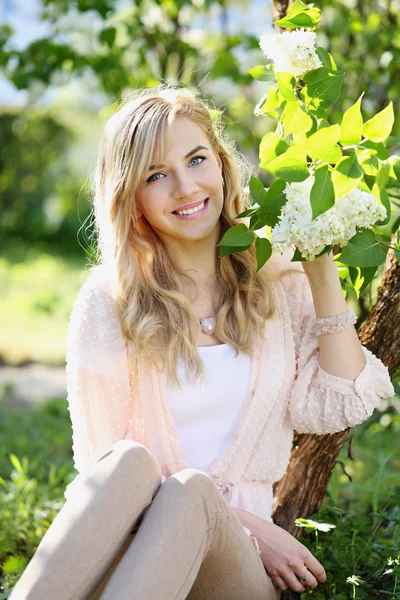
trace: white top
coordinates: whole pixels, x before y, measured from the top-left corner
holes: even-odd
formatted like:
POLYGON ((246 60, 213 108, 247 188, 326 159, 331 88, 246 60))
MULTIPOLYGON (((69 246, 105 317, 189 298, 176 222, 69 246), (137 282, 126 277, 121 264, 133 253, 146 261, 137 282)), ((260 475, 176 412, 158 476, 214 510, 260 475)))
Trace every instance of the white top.
POLYGON ((242 405, 246 397, 250 382, 252 358, 240 351, 235 359, 235 350, 227 344, 198 347, 199 354, 204 362, 207 373, 207 383, 203 384, 198 380, 193 384, 188 382, 182 357, 178 364, 178 374, 183 382, 182 391, 168 379, 167 383, 166 400, 177 430, 178 436, 191 468, 205 471, 220 454, 232 438, 242 405))
MULTIPOLYGON (((235 433, 241 409, 249 388, 252 366, 252 358, 241 351, 235 358, 235 350, 227 344, 211 346, 197 347, 207 372, 207 382, 203 384, 198 380, 193 384, 189 383, 182 358, 179 359, 177 372, 182 382, 182 391, 167 376, 166 401, 175 425, 180 442, 190 467, 205 472, 220 455, 235 433)), ((261 486, 255 482, 253 489, 253 494, 262 509, 258 516, 272 522, 271 514, 273 494, 271 486, 261 486)), ((240 494, 231 498, 229 504, 253 512, 252 506, 244 506, 240 494)), ((247 533, 251 535, 250 531, 243 526, 247 533)))

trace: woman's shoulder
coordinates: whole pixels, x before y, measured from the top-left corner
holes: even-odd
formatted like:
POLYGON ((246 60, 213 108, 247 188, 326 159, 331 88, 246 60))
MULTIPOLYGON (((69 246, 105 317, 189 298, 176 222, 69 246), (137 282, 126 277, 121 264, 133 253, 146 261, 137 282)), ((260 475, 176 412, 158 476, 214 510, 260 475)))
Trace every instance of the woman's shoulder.
POLYGON ((80 289, 74 303, 69 319, 66 341, 67 359, 70 365, 78 364, 89 370, 97 371, 101 368, 105 372, 109 373, 111 362, 123 359, 125 351, 125 344, 112 291, 112 276, 106 267, 102 265, 91 268, 90 272, 80 289))
POLYGON ((83 273, 84 280, 77 296, 76 302, 85 302, 90 301, 99 304, 114 304, 115 288, 115 275, 113 270, 107 265, 93 265, 83 273))
POLYGON ((82 276, 86 277, 79 290, 73 305, 70 317, 70 325, 73 323, 78 323, 80 327, 88 326, 93 327, 97 322, 103 324, 107 322, 115 321, 117 315, 115 297, 115 278, 111 269, 104 265, 98 265, 91 267, 82 276))

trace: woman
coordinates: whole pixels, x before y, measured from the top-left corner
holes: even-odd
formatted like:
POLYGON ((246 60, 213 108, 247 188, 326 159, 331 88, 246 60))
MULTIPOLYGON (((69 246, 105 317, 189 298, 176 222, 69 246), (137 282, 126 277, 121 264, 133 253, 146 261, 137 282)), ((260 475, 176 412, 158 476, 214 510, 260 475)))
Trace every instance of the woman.
POLYGON ((68 399, 73 430, 74 461, 79 474, 65 492, 67 501, 49 529, 11 595, 12 600, 77 599, 99 597, 103 600, 148 599, 273 600, 288 588, 301 592, 326 580, 324 568, 306 547, 271 521, 272 484, 283 476, 289 460, 293 431, 323 433, 339 431, 368 419, 381 399, 394 394, 386 366, 358 342, 353 311, 347 310, 332 253, 306 263, 290 263, 292 252, 273 256, 257 273, 254 246, 243 252, 219 258, 219 242, 247 205, 244 189, 249 168, 226 138, 220 125, 213 124, 207 104, 187 89, 164 86, 140 92, 108 120, 101 142, 95 180, 94 210, 100 250, 99 261, 79 293, 71 315, 67 339, 68 399))

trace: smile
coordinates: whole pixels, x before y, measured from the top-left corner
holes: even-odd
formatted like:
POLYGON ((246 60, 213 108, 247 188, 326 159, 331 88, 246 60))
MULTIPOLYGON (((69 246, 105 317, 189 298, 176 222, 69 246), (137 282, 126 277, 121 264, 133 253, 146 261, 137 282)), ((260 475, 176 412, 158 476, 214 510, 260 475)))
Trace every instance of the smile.
POLYGON ((188 220, 192 220, 197 218, 201 216, 206 212, 209 202, 209 197, 207 199, 194 208, 188 210, 178 211, 171 213, 175 216, 180 219, 188 220))

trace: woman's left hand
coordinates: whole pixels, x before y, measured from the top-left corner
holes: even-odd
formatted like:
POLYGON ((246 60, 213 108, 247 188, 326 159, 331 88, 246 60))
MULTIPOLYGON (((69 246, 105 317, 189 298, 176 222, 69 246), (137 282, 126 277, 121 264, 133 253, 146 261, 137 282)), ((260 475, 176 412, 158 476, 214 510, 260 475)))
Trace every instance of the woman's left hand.
POLYGON ((315 588, 320 583, 326 583, 326 574, 324 568, 308 549, 286 530, 247 511, 237 508, 233 508, 243 525, 250 530, 257 540, 260 550, 262 561, 267 572, 276 585, 282 590, 290 589, 300 593, 304 592, 307 587, 315 588), (302 582, 298 579, 307 574, 307 580, 302 582))
POLYGON ((326 574, 324 568, 308 549, 287 531, 272 523, 264 521, 263 526, 253 532, 257 539, 259 546, 263 563, 267 572, 281 590, 290 589, 299 593, 304 592, 307 587, 315 588, 320 583, 326 583, 326 574), (299 581, 300 577, 307 575, 306 581, 299 581))

